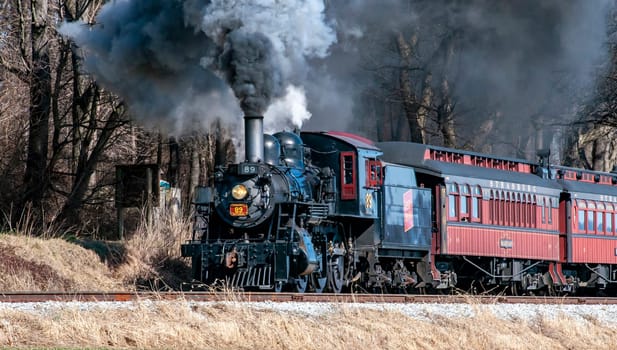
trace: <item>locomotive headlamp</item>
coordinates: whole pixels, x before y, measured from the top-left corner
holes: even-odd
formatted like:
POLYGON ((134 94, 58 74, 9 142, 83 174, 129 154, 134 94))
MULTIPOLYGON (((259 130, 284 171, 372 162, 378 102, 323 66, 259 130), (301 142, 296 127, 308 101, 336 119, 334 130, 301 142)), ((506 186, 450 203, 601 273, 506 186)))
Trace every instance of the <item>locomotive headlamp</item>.
POLYGON ((242 184, 238 184, 233 187, 231 193, 233 198, 237 200, 241 200, 245 198, 247 196, 248 192, 246 186, 242 184))

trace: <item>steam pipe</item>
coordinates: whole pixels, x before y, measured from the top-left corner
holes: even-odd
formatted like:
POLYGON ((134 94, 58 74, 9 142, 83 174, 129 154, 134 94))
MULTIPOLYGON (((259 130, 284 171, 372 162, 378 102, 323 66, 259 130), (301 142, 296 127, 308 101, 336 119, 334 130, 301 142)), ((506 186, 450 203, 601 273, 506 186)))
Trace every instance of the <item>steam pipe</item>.
POLYGON ((244 119, 245 127, 245 152, 246 160, 250 162, 263 162, 264 158, 264 147, 263 124, 263 116, 251 116, 245 115, 244 119))

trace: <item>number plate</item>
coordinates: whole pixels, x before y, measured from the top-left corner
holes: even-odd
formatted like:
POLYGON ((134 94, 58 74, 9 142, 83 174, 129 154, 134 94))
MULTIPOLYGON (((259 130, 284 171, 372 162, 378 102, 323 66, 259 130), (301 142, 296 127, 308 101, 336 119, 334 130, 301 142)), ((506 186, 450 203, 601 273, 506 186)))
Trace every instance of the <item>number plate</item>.
POLYGON ((230 215, 236 217, 243 216, 247 216, 248 214, 248 205, 246 204, 241 203, 239 204, 231 204, 229 210, 230 215))
POLYGON ((257 174, 258 170, 258 166, 255 164, 248 163, 250 164, 242 164, 238 165, 238 174, 241 175, 252 175, 257 174))

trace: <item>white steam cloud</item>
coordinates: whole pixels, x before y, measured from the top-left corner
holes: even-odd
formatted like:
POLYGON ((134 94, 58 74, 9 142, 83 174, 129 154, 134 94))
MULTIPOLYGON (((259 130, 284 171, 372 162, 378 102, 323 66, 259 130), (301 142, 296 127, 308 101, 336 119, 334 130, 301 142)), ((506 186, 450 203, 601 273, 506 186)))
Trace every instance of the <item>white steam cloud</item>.
POLYGON ((311 114, 307 109, 307 102, 304 88, 291 85, 287 87, 285 96, 272 103, 264 114, 264 129, 266 133, 272 133, 279 131, 283 128, 301 127, 305 122, 311 118, 311 114))

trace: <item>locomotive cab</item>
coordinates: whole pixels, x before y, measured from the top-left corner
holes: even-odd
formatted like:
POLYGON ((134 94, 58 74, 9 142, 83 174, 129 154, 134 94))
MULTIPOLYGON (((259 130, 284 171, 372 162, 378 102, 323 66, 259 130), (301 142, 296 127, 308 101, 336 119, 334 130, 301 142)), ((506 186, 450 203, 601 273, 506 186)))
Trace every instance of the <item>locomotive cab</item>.
POLYGON ((355 216, 355 217, 376 219, 379 214, 377 210, 379 198, 377 192, 381 185, 383 173, 379 158, 382 153, 370 140, 348 133, 329 131, 331 132, 302 132, 302 140, 310 147, 312 163, 319 168, 327 168, 332 169, 336 182, 337 189, 335 215, 355 216))
POLYGON ((430 284, 434 281, 428 269, 430 265, 431 235, 431 189, 417 187, 414 169, 403 165, 386 163, 381 160, 382 152, 369 140, 352 134, 340 132, 304 132, 301 137, 312 150, 314 163, 319 166, 332 168, 339 188, 336 209, 333 214, 341 225, 340 234, 343 238, 359 288, 396 288, 403 289, 410 288, 420 281, 430 284))

